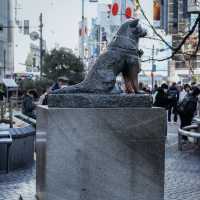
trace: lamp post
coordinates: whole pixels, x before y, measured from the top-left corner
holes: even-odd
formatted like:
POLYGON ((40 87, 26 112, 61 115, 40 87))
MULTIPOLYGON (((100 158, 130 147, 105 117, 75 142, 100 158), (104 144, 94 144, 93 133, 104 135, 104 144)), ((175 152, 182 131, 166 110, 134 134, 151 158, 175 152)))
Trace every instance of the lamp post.
POLYGON ((152 53, 152 63, 151 76, 151 80, 152 90, 153 92, 154 84, 154 78, 155 66, 155 62, 154 58, 155 52, 155 47, 153 44, 152 53))

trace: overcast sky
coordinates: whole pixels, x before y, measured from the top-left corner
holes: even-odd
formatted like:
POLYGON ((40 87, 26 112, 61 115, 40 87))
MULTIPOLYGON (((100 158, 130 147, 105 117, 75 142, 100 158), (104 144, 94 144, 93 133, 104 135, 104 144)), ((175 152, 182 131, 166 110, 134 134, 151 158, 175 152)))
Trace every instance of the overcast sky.
MULTIPOLYGON (((20 5, 22 9, 19 9, 17 13, 17 17, 22 20, 26 19, 30 20, 30 24, 31 28, 29 32, 38 30, 39 20, 39 16, 42 11, 44 18, 44 39, 46 40, 48 49, 51 49, 57 45, 67 47, 73 49, 78 47, 78 23, 81 19, 81 4, 82 0, 17 0, 20 5)), ((29 51, 30 41, 31 43, 29 36, 24 36, 23 34, 19 34, 19 32, 16 28, 15 33, 15 70, 19 72, 24 70, 25 66, 21 65, 25 62, 26 57, 29 51)), ((97 15, 96 8, 97 3, 88 3, 88 0, 85 0, 85 15, 89 20, 97 15)), ((151 20, 152 14, 152 0, 141 0, 141 3, 146 13, 151 20)), ((112 3, 112 0, 99 0, 100 3, 112 3)), ((147 45, 151 47, 151 43, 145 41, 144 45, 147 45)), ((38 44, 38 42, 35 43, 38 44)))
MULTIPOLYGON (((51 49, 58 44, 62 46, 74 49, 78 46, 78 23, 81 18, 81 0, 18 0, 18 4, 20 4, 22 9, 18 9, 18 15, 17 15, 19 19, 29 19, 30 21, 31 31, 37 31, 37 27, 39 23, 39 17, 41 11, 44 17, 44 37, 47 42, 47 48, 51 49)), ((20 64, 25 62, 25 58, 27 54, 29 49, 29 45, 30 41, 29 36, 24 36, 23 34, 19 34, 17 29, 15 32, 15 65, 17 71, 23 71, 24 66, 20 64)), ((85 0, 85 16, 89 18, 96 16, 96 3, 88 3, 88 0, 85 0)), ((112 2, 112 0, 101 0, 102 3, 107 3, 112 2)))

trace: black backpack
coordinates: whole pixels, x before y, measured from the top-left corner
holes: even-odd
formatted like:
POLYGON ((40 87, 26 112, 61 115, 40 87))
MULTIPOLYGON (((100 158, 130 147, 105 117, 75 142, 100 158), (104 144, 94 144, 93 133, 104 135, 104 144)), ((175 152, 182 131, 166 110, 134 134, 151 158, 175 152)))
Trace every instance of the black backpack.
POLYGON ((177 106, 177 112, 180 114, 184 114, 185 108, 186 107, 188 102, 187 98, 184 98, 177 106))
POLYGON ((196 109, 197 102, 197 98, 196 98, 191 95, 187 95, 177 106, 177 112, 180 114, 193 115, 196 109))

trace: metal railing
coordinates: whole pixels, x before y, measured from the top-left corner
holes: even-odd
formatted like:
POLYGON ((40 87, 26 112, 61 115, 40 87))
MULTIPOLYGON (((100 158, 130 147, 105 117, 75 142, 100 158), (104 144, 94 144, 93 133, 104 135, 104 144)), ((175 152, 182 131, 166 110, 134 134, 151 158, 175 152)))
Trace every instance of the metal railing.
POLYGON ((190 137, 194 138, 196 144, 200 144, 200 132, 199 130, 200 126, 196 124, 192 124, 192 125, 184 127, 182 130, 181 127, 178 131, 178 148, 181 152, 183 148, 183 136, 190 137))

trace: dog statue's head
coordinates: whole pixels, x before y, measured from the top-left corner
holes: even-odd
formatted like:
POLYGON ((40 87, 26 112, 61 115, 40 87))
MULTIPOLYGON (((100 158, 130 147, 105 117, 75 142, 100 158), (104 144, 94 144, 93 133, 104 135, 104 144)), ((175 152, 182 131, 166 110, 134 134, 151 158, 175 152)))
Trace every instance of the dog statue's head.
POLYGON ((139 19, 133 19, 135 20, 130 20, 126 22, 123 24, 122 25, 119 29, 117 33, 117 35, 122 36, 127 36, 131 39, 139 39, 141 37, 145 37, 147 35, 147 31, 143 28, 142 27, 139 23, 139 19))
POLYGON ((129 50, 138 49, 138 46, 139 38, 144 37, 147 35, 147 31, 139 24, 139 19, 133 19, 135 20, 130 20, 121 25, 117 33, 112 41, 109 46, 112 48, 114 47, 118 47, 129 50))

